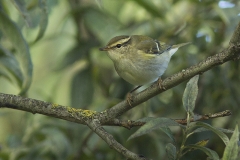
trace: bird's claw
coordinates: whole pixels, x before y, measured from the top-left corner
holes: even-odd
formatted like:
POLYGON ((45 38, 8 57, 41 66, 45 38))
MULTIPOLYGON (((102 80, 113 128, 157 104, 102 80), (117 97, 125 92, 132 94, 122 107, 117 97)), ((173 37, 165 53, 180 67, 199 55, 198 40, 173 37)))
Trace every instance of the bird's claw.
POLYGON ((132 90, 127 94, 127 98, 126 99, 128 103, 130 106, 131 107, 133 106, 131 105, 133 102, 133 97, 132 93, 136 91, 137 89, 141 87, 141 85, 138 86, 132 90))
POLYGON ((166 88, 162 85, 162 81, 163 82, 161 78, 159 78, 158 81, 158 85, 161 90, 166 90, 166 88))
POLYGON ((126 99, 128 103, 130 106, 131 107, 133 106, 131 105, 133 102, 133 96, 131 92, 130 91, 127 95, 126 99))

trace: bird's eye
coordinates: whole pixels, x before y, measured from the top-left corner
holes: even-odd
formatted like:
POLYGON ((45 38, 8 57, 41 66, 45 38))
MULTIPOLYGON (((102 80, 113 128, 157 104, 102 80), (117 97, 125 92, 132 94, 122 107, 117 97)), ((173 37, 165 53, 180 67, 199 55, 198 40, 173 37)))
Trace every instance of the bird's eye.
POLYGON ((120 44, 117 44, 116 47, 119 48, 123 45, 120 44))

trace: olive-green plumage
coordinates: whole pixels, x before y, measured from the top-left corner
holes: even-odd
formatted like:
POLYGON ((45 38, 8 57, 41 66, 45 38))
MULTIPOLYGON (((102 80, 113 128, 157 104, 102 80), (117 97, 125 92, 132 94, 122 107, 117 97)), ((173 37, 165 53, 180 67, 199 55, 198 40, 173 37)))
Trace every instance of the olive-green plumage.
POLYGON ((142 85, 156 81, 165 71, 172 55, 177 51, 179 47, 189 44, 190 43, 184 43, 177 45, 172 45, 174 46, 163 44, 163 43, 146 36, 138 35, 134 35, 130 36, 118 36, 111 39, 106 46, 99 49, 102 51, 107 51, 110 58, 113 62, 116 70, 120 77, 121 77, 130 83, 134 85, 142 85))

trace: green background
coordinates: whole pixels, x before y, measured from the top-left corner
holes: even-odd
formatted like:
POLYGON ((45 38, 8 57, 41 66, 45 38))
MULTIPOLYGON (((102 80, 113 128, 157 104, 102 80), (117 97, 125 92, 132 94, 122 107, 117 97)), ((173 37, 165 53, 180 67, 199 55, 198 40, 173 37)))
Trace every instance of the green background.
MULTIPOLYGON (((187 42, 192 42, 192 44, 179 49, 172 58, 162 79, 193 65, 205 59, 210 56, 220 52, 227 47, 234 30, 240 19, 240 2, 236 0, 229 1, 207 0, 93 0, 51 0, 47 1, 27 0, 0 1, 0 8, 16 25, 22 33, 23 37, 27 43, 33 66, 33 74, 27 74, 33 82, 25 95, 31 98, 42 100, 72 107, 102 111, 123 100, 128 92, 134 87, 123 80, 117 75, 111 61, 104 52, 101 52, 97 49, 103 46, 113 37, 119 35, 130 35, 137 34, 146 35, 169 44, 175 44, 187 42), (36 39, 37 35, 45 33, 42 37, 36 39)), ((0 109, 0 160, 15 159, 65 159, 72 160, 77 159, 118 160, 125 158, 111 148, 100 138, 85 126, 37 114, 32 114, 5 108, 0 109)), ((212 69, 199 77, 199 91, 194 113, 199 114, 215 113, 226 110, 232 110, 233 116, 204 121, 215 127, 220 127, 232 130, 239 121, 240 113, 239 61, 232 61, 212 69)), ((161 94, 125 113, 121 118, 135 120, 145 117, 187 118, 182 104, 182 97, 186 83, 185 82, 161 94)), ((167 159, 165 147, 172 140, 160 130, 155 131, 143 136, 127 141, 127 139, 137 128, 129 130, 119 127, 104 127, 114 138, 131 151, 153 159, 167 159)), ((16 72, 4 70, 4 61, 9 65, 2 54, 0 54, 0 93, 18 94, 21 90, 21 83, 31 84, 24 80, 24 69, 20 69, 18 77, 16 72)), ((225 147, 221 139, 211 132, 205 132, 194 135, 187 143, 195 143, 204 139, 209 139, 207 147, 216 151, 221 158, 225 147)), ((0 45, 18 58, 19 64, 24 66, 27 70, 31 70, 31 65, 17 56, 17 44, 11 44, 11 37, 6 36, 4 28, 0 32, 0 45)), ((185 155, 183 159, 206 159, 206 155, 200 151, 194 151, 185 155)), ((180 146, 182 133, 180 127, 171 127, 172 131, 176 140, 176 145, 180 146)), ((12 31, 12 37, 16 35, 12 31)))

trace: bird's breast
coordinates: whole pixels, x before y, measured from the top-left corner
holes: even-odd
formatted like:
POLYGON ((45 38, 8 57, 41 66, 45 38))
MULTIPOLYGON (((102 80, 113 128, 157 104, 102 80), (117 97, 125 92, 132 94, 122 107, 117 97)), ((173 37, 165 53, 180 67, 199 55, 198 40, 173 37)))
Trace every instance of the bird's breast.
POLYGON ((119 63, 114 63, 115 67, 116 70, 120 77, 121 77, 128 82, 134 85, 142 85, 150 83, 156 81, 165 71, 167 67, 170 58, 171 57, 158 55, 159 56, 146 57, 146 56, 141 58, 137 57, 133 59, 120 59, 122 60, 117 62, 119 63))

